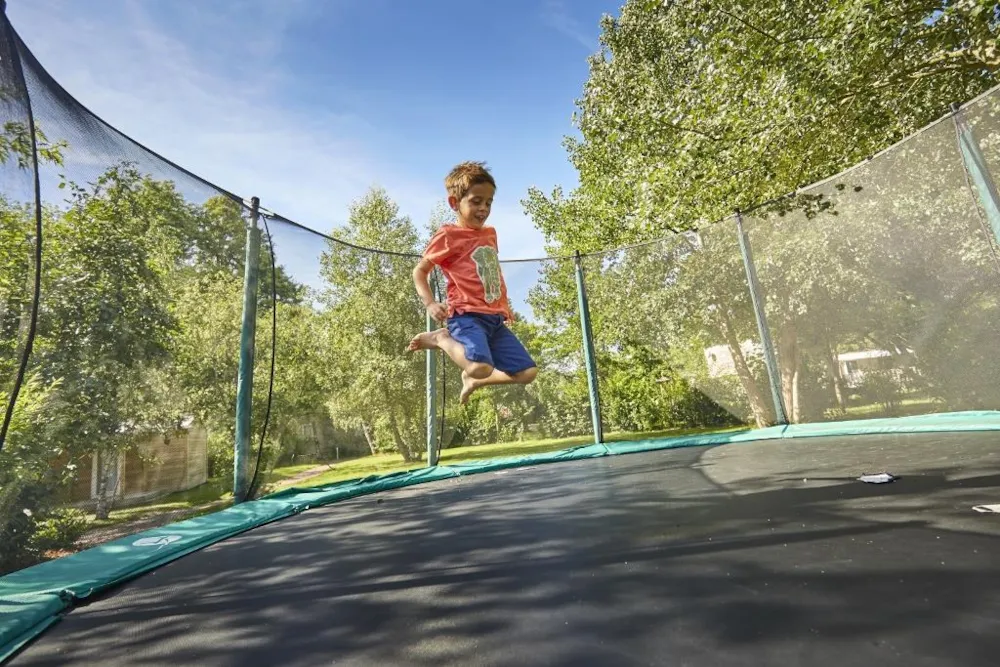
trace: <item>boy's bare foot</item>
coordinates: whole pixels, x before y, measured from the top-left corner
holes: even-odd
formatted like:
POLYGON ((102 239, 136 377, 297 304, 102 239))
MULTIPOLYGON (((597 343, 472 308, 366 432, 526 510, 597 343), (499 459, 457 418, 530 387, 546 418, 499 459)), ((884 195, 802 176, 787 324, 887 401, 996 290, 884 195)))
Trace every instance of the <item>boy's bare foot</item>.
POLYGON ((431 332, 424 332, 419 334, 412 339, 406 348, 408 352, 421 350, 434 349, 438 347, 437 341, 442 331, 446 331, 446 329, 439 329, 431 332))
POLYGON ((471 394, 480 386, 475 379, 468 376, 463 371, 462 375, 463 385, 460 395, 460 404, 466 404, 468 401, 471 394))

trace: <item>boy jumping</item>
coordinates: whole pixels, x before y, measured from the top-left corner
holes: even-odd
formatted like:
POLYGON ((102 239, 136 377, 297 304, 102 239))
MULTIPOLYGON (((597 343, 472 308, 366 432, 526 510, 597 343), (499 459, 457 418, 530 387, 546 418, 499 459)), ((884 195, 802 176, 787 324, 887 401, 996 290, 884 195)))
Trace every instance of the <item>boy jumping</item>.
POLYGON ((529 384, 536 378, 537 366, 522 344, 506 325, 506 321, 513 319, 499 262, 496 229, 484 225, 490 213, 496 188, 494 179, 481 162, 465 162, 456 166, 445 179, 449 205, 457 214, 457 225, 444 225, 434 234, 413 273, 416 289, 431 317, 440 322, 447 320, 447 327, 415 336, 407 347, 408 351, 437 348, 443 350, 462 371, 463 387, 459 401, 465 405, 472 392, 483 386, 499 384, 529 384), (436 302, 428 284, 428 274, 439 265, 448 280, 447 305, 436 302))

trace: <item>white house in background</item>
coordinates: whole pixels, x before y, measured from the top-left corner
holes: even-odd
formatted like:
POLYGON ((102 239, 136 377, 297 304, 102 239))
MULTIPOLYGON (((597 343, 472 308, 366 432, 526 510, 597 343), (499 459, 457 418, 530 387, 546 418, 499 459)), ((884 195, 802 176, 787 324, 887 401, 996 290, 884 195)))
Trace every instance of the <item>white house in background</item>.
MULTIPOLYGON (((842 353, 837 355, 841 375, 847 387, 856 388, 861 384, 866 373, 875 370, 894 370, 898 372, 910 364, 906 358, 913 353, 912 349, 897 353, 886 350, 874 349, 842 353)), ((715 345, 704 350, 709 376, 713 378, 736 375, 735 364, 728 345, 715 345)), ((762 355, 762 346, 754 341, 744 341, 741 346, 744 356, 762 355)))
POLYGON ((913 369, 912 356, 914 351, 909 349, 895 352, 877 349, 843 353, 838 355, 838 362, 840 366, 840 371, 845 383, 848 387, 855 388, 861 384, 867 372, 878 370, 891 370, 893 378, 898 381, 902 381, 902 372, 906 369, 913 369))

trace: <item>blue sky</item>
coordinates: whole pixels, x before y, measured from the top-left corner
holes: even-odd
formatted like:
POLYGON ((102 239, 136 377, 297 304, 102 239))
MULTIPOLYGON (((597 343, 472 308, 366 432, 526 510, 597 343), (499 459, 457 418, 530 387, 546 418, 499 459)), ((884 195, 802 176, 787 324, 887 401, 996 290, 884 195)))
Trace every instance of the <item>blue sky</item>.
POLYGON ((542 239, 519 205, 529 186, 572 188, 577 180, 561 143, 573 130, 571 117, 588 73, 587 56, 597 51, 601 14, 618 14, 620 0, 508 0, 489 4, 452 0, 8 0, 8 14, 16 29, 49 72, 86 106, 125 133, 216 184, 244 196, 259 195, 264 206, 327 233, 346 218, 349 203, 373 185, 383 186, 420 228, 442 195, 442 178, 453 163, 465 159, 486 159, 500 184, 492 222, 500 233, 502 258, 542 255, 542 239))

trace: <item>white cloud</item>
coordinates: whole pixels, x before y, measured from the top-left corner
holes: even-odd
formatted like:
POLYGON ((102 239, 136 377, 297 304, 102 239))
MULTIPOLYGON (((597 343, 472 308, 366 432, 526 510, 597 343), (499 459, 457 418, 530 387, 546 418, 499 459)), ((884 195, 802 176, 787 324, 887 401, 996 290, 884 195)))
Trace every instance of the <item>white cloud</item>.
POLYGON ((589 35, 577 19, 572 16, 564 0, 545 0, 541 12, 541 18, 544 24, 583 46, 590 52, 597 52, 599 44, 596 39, 589 35))
POLYGON ((324 232, 345 219, 349 203, 375 184, 384 186, 406 212, 418 220, 426 216, 440 194, 429 185, 386 167, 366 148, 362 137, 376 135, 379 131, 357 115, 312 109, 307 112, 287 105, 277 92, 288 73, 271 64, 293 22, 307 18, 317 5, 306 0, 254 1, 235 3, 169 3, 172 19, 168 24, 153 16, 150 3, 135 0, 115 0, 99 12, 88 3, 53 0, 12 1, 7 13, 37 59, 70 94, 111 125, 160 154, 221 187, 245 197, 257 195, 267 207, 324 232))
MULTIPOLYGON (((201 177, 243 197, 259 196, 265 207, 327 234, 346 219, 351 201, 362 196, 373 185, 384 187, 421 231, 435 204, 442 199, 443 177, 403 174, 366 147, 365 138, 380 138, 380 129, 358 116, 345 111, 294 108, 279 93, 295 74, 275 65, 276 56, 298 22, 308 20, 321 4, 310 0, 243 0, 239 2, 116 0, 11 0, 7 11, 16 29, 49 74, 81 103, 123 133, 201 177), (154 13, 167 7, 169 22, 154 13)), ((521 193, 496 205, 490 222, 498 229, 503 259, 518 259, 540 255, 543 239, 519 206, 521 193)), ((316 285, 319 241, 287 229, 282 243, 294 260, 283 262, 299 280, 316 285)), ((511 265, 506 270, 512 298, 522 312, 528 287, 538 279, 535 265, 511 265)), ((556 10, 553 21, 572 33, 572 24, 563 21, 556 10)), ((324 12, 337 7, 335 2, 323 2, 324 12)))

